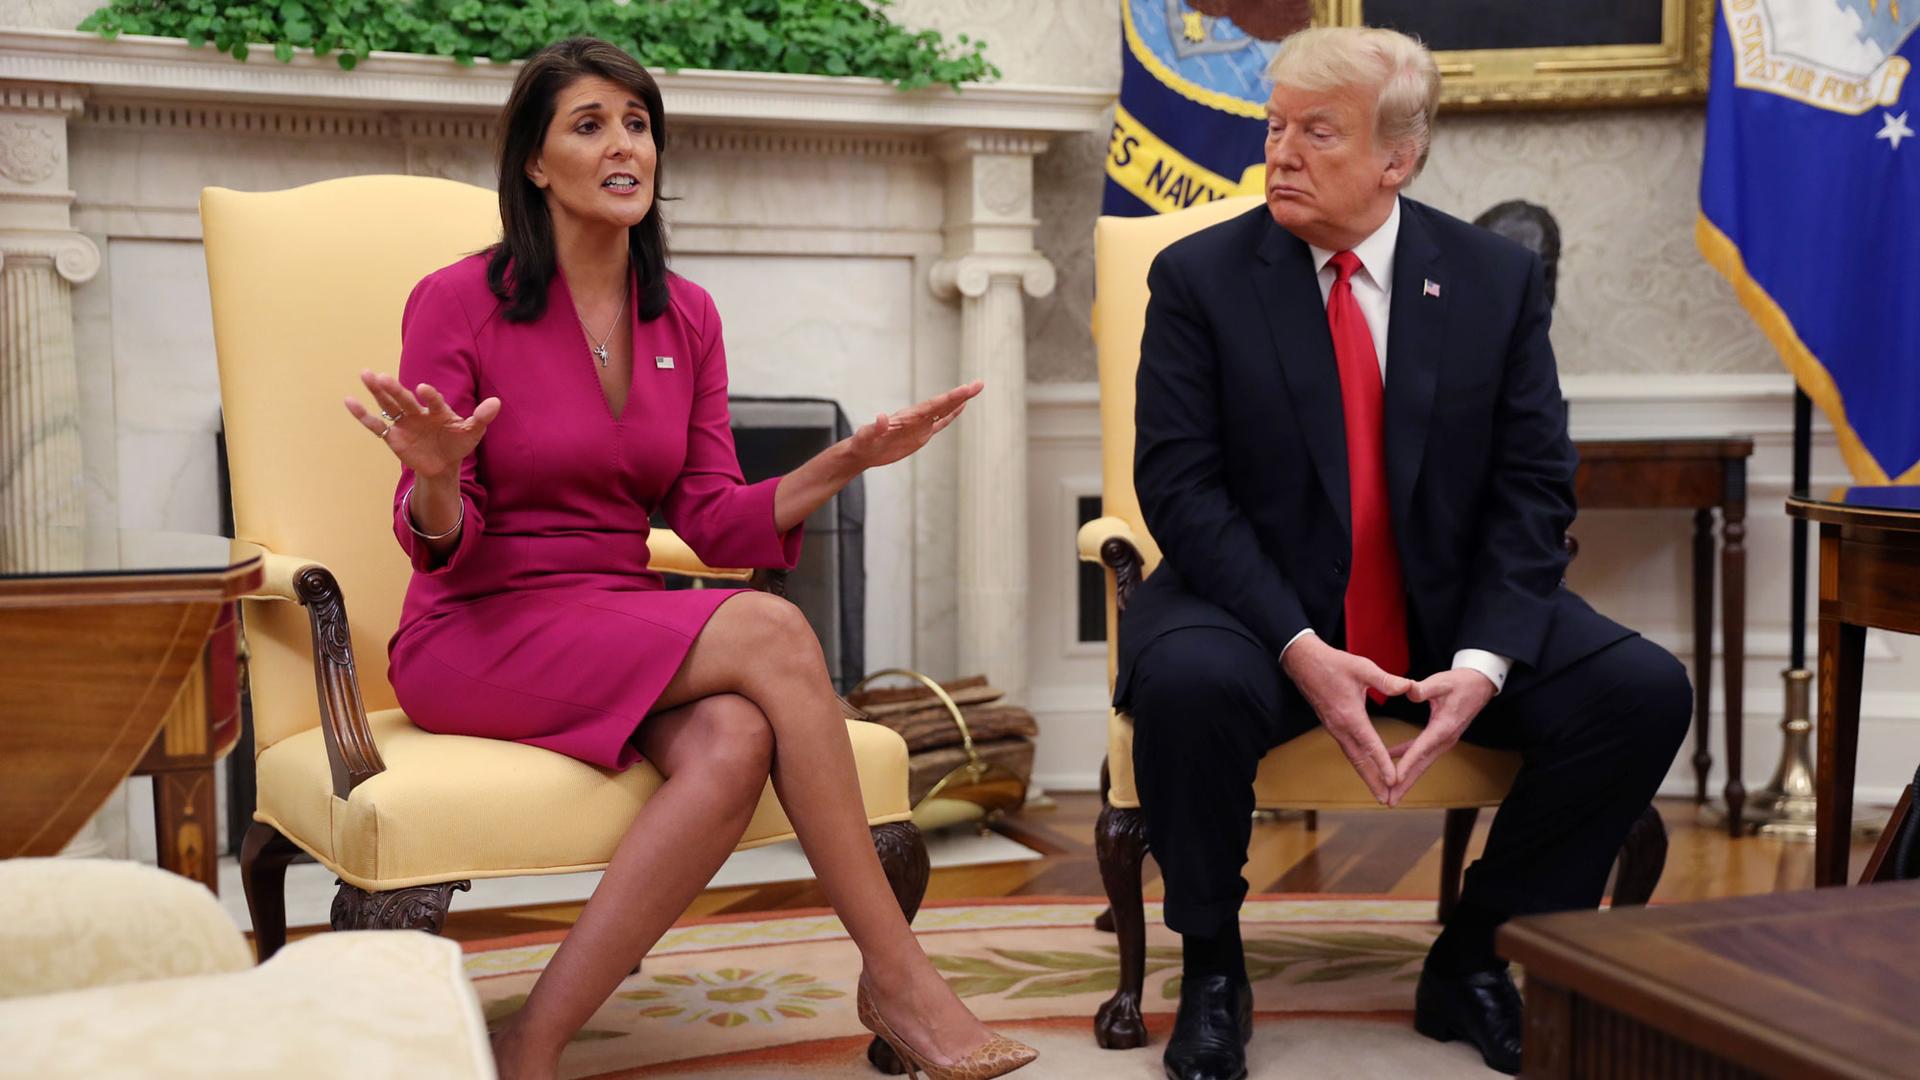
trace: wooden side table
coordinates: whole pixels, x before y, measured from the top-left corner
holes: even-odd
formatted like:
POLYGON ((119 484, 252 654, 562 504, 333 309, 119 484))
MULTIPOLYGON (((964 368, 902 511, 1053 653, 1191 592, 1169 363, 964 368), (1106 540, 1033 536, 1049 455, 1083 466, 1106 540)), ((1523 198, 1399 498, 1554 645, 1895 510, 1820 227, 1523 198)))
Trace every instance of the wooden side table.
POLYGON ((259 587, 264 575, 262 554, 256 546, 219 537, 119 531, 105 545, 69 544, 63 550, 111 549, 106 559, 65 565, 0 565, 0 754, 0 858, 55 854, 100 808, 114 788, 134 770, 153 774, 161 865, 207 884, 216 885, 212 763, 233 744, 238 705, 233 600, 259 587))
POLYGON ((1845 487, 1825 499, 1797 495, 1786 500, 1788 514, 1820 525, 1818 702, 1817 723, 1815 886, 1844 885, 1847 879, 1858 739, 1865 633, 1871 627, 1920 635, 1920 486, 1845 487))
POLYGON ((193 668, 167 712, 160 731, 131 774, 152 777, 158 863, 162 868, 202 882, 218 895, 218 866, 215 767, 237 744, 241 725, 239 683, 237 602, 221 604, 198 664, 193 668))
POLYGON ((1724 789, 1729 834, 1741 835, 1745 790, 1741 779, 1745 601, 1746 597, 1746 466, 1754 448, 1751 438, 1587 440, 1575 442, 1581 461, 1575 480, 1579 510, 1638 509, 1693 509, 1693 620, 1695 659, 1695 739, 1696 803, 1705 803, 1711 762, 1709 705, 1712 674, 1712 623, 1714 565, 1713 514, 1718 509, 1721 519, 1722 632, 1724 647, 1727 781, 1724 789))
POLYGON ((1920 923, 1920 881, 1841 890, 1801 891, 1660 907, 1566 913, 1514 919, 1498 932, 1500 954, 1525 966, 1526 1022, 1522 1076, 1537 1078, 1627 1076, 1652 1080, 1703 1077, 1863 1078, 1913 1075, 1920 1058, 1920 1026, 1913 1023, 1912 1004, 1920 994, 1920 972, 1911 964, 1913 928, 1920 923))

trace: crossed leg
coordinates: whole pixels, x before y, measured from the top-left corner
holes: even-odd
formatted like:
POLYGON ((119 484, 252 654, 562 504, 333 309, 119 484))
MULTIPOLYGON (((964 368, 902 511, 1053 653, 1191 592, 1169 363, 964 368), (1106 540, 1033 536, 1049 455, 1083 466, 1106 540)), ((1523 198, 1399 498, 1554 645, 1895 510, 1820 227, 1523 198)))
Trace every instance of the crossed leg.
POLYGON ((763 593, 740 593, 719 607, 660 699, 665 706, 720 693, 738 694, 758 705, 773 732, 772 784, 830 904, 862 953, 867 979, 886 1021, 916 1050, 939 1065, 959 1060, 992 1036, 960 1001, 924 955, 900 909, 872 845, 844 714, 832 686, 820 646, 802 612, 786 600, 763 593))
POLYGON ((867 978, 886 1019, 910 1044, 935 1062, 956 1061, 991 1036, 938 975, 913 937, 872 846, 845 721, 814 634, 797 607, 765 593, 740 593, 726 600, 710 619, 637 735, 639 748, 668 778, 637 815, 593 897, 516 1017, 494 1040, 503 1077, 551 1076, 563 1046, 711 878, 743 833, 770 769, 774 787, 828 899, 862 953, 867 978))
POLYGON ((640 751, 667 779, 639 811, 612 857, 602 879, 522 1007, 493 1038, 496 1060, 502 1078, 551 1077, 566 1043, 699 894, 737 844, 765 787, 773 752, 773 735, 764 715, 750 700, 734 694, 718 694, 650 714, 635 737, 640 751))

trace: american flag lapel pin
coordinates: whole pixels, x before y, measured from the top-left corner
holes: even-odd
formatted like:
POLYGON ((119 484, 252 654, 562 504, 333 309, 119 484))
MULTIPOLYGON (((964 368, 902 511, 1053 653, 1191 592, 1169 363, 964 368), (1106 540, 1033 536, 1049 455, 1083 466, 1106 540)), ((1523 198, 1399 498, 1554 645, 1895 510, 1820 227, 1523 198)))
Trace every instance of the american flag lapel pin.
POLYGON ((1423 287, 1423 296, 1428 297, 1439 298, 1441 294, 1441 288, 1439 284, 1429 279, 1425 279, 1423 287))
POLYGON ((673 356, 660 355, 654 356, 654 362, 657 369, 668 370, 676 367, 673 356))

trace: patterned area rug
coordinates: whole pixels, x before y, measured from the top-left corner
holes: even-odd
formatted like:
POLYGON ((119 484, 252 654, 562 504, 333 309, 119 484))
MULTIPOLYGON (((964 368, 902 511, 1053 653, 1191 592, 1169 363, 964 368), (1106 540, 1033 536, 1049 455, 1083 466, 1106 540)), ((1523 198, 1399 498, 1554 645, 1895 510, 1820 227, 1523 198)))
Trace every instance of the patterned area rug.
MULTIPOLYGON (((792 1078, 877 1076, 862 1059, 867 1039, 852 1008, 859 957, 831 913, 802 912, 773 917, 721 918, 676 927, 579 1034, 561 1062, 564 1077, 792 1078)), ((1254 1077, 1439 1077, 1491 1075, 1464 1044, 1435 1044, 1410 1030, 1413 987, 1434 932, 1432 902, 1315 896, 1250 899, 1243 914, 1243 934, 1256 995, 1257 1029, 1250 1055, 1254 1077)), ((1156 1078, 1178 996, 1179 947, 1149 904, 1149 957, 1144 1002, 1151 1044, 1132 1051, 1101 1051, 1093 1041, 1090 1018, 1118 979, 1114 938, 1091 927, 1100 902, 1022 900, 930 906, 914 922, 921 941, 964 999, 990 1024, 1042 1050, 1023 1078, 1156 1078)), ((492 1023, 517 1009, 563 933, 469 943, 466 964, 492 1023)))

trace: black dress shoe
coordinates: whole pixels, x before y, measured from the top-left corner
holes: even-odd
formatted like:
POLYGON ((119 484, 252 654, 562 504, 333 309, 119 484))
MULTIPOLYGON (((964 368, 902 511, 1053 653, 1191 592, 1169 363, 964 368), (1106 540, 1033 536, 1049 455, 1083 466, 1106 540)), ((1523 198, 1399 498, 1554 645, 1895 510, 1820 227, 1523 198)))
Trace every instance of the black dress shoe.
POLYGON ((1173 1031, 1164 1055, 1165 1072, 1168 1080, 1244 1080, 1248 1076, 1245 1048, 1252 1036, 1252 992, 1246 979, 1225 974, 1183 978, 1180 1002, 1173 1031))
POLYGON ((1414 1026, 1419 1033, 1443 1042, 1461 1038, 1477 1046, 1489 1068, 1511 1075, 1517 1075, 1522 1063, 1523 1012, 1520 995, 1505 968, 1462 975, 1443 975, 1429 969, 1423 971, 1417 987, 1414 1026))

